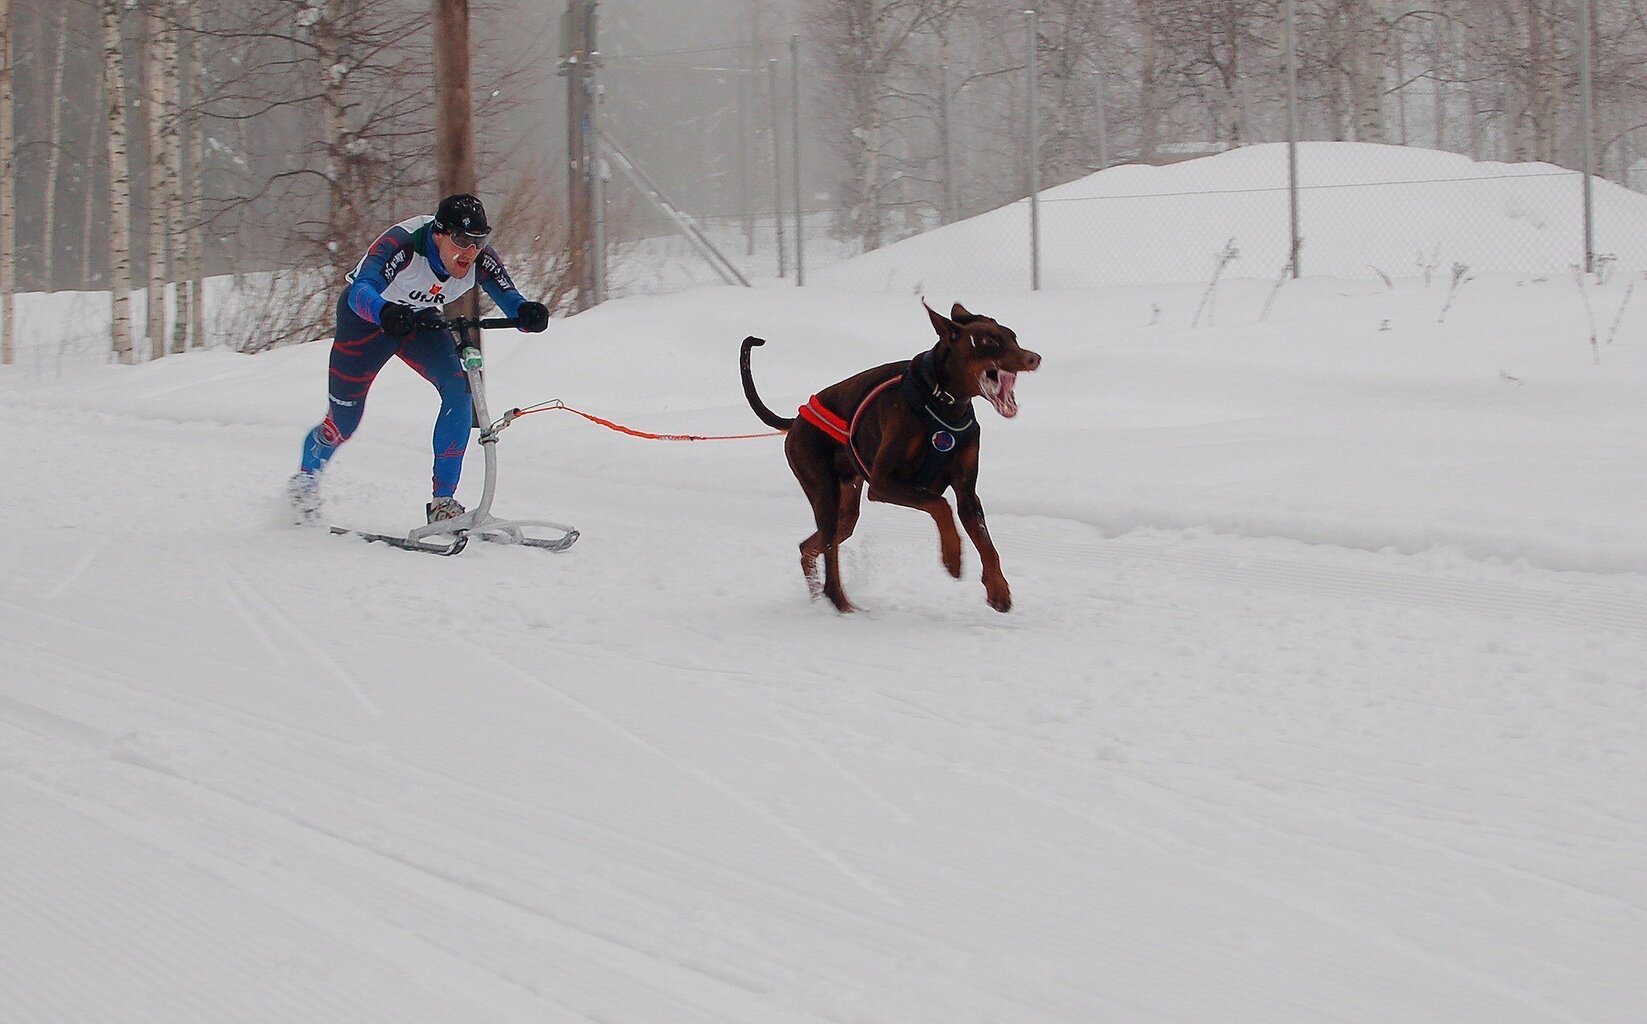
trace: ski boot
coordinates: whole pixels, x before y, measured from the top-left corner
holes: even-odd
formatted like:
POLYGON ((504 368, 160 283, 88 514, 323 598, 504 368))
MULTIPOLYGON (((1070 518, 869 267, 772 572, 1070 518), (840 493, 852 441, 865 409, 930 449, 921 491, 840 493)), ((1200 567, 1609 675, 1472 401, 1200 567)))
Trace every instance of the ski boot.
POLYGON ((468 510, 453 497, 448 496, 435 499, 426 505, 427 522, 431 524, 452 519, 463 514, 468 510))
POLYGON ((294 524, 300 525, 312 524, 320 519, 321 501, 318 489, 318 477, 314 474, 300 471, 292 476, 288 482, 287 493, 292 511, 294 524))

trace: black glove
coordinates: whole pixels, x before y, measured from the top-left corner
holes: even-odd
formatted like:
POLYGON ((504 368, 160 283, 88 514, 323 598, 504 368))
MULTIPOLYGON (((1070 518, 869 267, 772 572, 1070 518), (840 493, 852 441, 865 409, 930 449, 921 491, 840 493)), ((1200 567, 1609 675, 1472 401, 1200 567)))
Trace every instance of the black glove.
POLYGON ((445 328, 445 321, 443 311, 437 307, 425 307, 417 310, 414 316, 415 330, 439 330, 445 328))
POLYGON ((384 305, 379 312, 379 323, 385 333, 394 336, 404 336, 414 331, 416 311, 409 305, 391 302, 384 305))
POLYGON ((522 303, 519 308, 516 317, 519 329, 528 333, 538 333, 546 330, 549 322, 549 313, 547 307, 541 303, 528 301, 522 303))

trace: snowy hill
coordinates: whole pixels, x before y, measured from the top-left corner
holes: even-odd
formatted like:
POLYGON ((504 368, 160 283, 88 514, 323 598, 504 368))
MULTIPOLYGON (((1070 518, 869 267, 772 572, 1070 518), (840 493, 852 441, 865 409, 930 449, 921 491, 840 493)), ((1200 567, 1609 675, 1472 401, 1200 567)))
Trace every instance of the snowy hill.
MULTIPOLYGON (((1305 143, 1299 146, 1301 264, 1308 275, 1369 279, 1422 277, 1427 263, 1443 280, 1457 262, 1476 272, 1567 273, 1583 260, 1582 175, 1554 165, 1477 162, 1453 153, 1373 144, 1305 143)), ((1287 147, 1269 143, 1165 167, 1121 165, 1041 193, 1042 288, 1054 289, 1210 280, 1217 256, 1232 239, 1239 254, 1225 274, 1273 281, 1288 259, 1287 147)), ((816 281, 840 288, 898 291, 973 291, 1029 287, 1029 207, 1020 202, 817 271, 816 281)), ((1613 255, 1622 269, 1647 269, 1647 197, 1594 178, 1595 253, 1613 255)))
MULTIPOLYGON (((281 488, 324 401, 324 344, 247 357, 212 351, 130 368, 0 371, 0 412, 14 483, 0 497, 11 531, 0 561, 0 917, 0 1018, 5 1024, 452 1021, 1326 1024, 1400 1021, 1631 1024, 1647 1016, 1638 960, 1647 943, 1647 669, 1647 298, 1623 276, 1581 290, 1570 274, 1479 274, 1447 302, 1448 280, 1309 277, 1272 293, 1267 271, 1221 284, 1211 316, 1191 327, 1206 282, 1049 290, 926 290, 996 316, 1047 361, 1019 382, 1020 418, 983 417, 982 495, 1017 605, 1007 616, 987 608, 970 547, 963 582, 946 578, 925 516, 871 503, 842 560, 854 617, 808 602, 794 547, 811 525, 776 439, 673 443, 631 439, 560 412, 525 418, 501 436, 499 511, 571 520, 585 536, 562 556, 479 544, 444 560, 285 525, 281 488)), ((785 410, 839 376, 925 348, 931 335, 918 301, 863 287, 713 289, 608 304, 532 338, 501 332, 487 342, 494 410, 551 399, 648 431, 714 434, 759 432, 736 381, 737 341, 763 335, 753 371, 768 405, 785 410)), ((349 525, 403 531, 422 513, 435 393, 398 363, 380 377, 361 431, 332 464, 328 516, 349 525)), ((1223 158, 1133 175, 1154 191, 1240 162, 1223 158)), ((1362 236, 1323 228, 1315 255, 1349 264, 1362 236)), ((481 460, 473 449, 460 498, 478 496, 481 460)), ((1111 257, 1093 247, 1085 275, 1101 280, 1111 257)), ((877 253, 840 269, 874 277, 877 253)))

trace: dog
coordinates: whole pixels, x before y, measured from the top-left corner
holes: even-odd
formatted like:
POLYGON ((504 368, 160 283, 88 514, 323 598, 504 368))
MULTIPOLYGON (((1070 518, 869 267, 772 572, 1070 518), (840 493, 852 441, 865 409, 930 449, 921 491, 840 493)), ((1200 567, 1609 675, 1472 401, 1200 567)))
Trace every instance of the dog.
POLYGON ((1013 600, 975 488, 978 472, 979 426, 971 407, 972 398, 984 397, 1004 419, 1017 416, 1016 375, 1038 369, 1041 356, 1020 346, 1015 333, 990 317, 972 314, 957 302, 947 319, 922 301, 938 337, 935 346, 911 359, 884 364, 837 382, 811 397, 794 419, 777 416, 757 395, 750 368, 750 350, 767 342, 747 336, 740 349, 740 370, 746 399, 757 416, 770 427, 786 432, 784 453, 812 508, 817 531, 800 543, 800 564, 814 599, 825 595, 842 614, 854 610, 842 587, 838 547, 852 535, 859 517, 863 481, 868 480, 868 499, 919 509, 932 517, 938 529, 942 564, 953 578, 962 575, 962 549, 953 511, 942 492, 953 489, 961 523, 981 557, 987 602, 995 611, 1009 612, 1013 600), (816 568, 820 555, 825 566, 821 582, 816 568))

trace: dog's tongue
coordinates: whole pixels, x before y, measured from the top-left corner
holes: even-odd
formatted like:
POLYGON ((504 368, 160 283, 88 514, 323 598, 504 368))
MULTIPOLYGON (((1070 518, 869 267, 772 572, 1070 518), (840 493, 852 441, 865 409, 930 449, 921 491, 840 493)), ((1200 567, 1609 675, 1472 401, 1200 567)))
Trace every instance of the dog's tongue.
POLYGON ((1011 418, 1017 415, 1018 407, 1014 392, 1016 373, 1004 370, 997 370, 998 388, 992 393, 987 395, 988 399, 1003 418, 1011 418))

